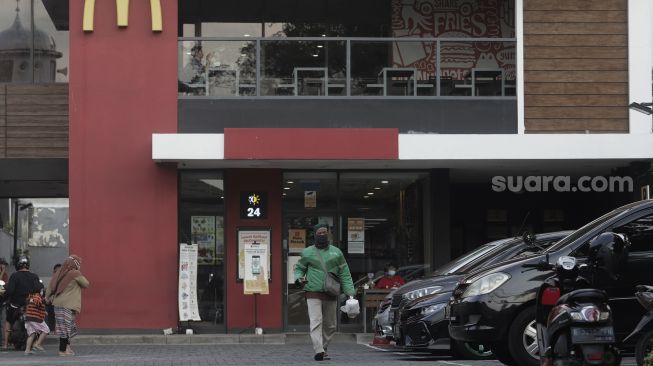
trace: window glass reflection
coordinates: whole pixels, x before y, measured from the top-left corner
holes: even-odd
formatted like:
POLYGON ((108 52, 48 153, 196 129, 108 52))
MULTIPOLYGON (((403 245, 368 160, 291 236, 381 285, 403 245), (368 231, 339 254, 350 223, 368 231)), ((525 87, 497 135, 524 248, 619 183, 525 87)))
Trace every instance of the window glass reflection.
MULTIPOLYGON (((38 83, 61 82, 68 82, 69 49, 68 30, 67 24, 57 24, 57 16, 54 12, 50 16, 42 1, 34 1, 34 21, 35 25, 34 42, 34 82, 38 83)), ((60 3, 60 0, 49 3, 60 3)))
POLYGON ((42 1, 19 0, 15 2, 11 1, 4 1, 0 3, 0 82, 11 83, 41 83, 68 82, 68 13, 62 12, 64 0, 56 0, 47 2, 47 9, 42 1), (35 21, 32 27, 32 17, 35 21))
POLYGON ((31 9, 30 1, 21 1, 17 2, 9 1, 4 1, 0 3, 0 82, 10 82, 19 83, 32 82, 32 63, 31 56, 32 34, 30 29, 31 9))

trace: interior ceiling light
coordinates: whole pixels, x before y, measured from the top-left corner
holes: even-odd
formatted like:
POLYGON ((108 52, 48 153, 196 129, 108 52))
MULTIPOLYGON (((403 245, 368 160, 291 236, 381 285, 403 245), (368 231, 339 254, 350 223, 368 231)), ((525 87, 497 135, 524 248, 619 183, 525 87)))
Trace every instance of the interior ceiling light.
POLYGON ((290 184, 294 184, 294 181, 290 180, 288 180, 287 183, 290 184))
POLYGON ((382 180, 381 183, 383 184, 387 184, 390 182, 387 180, 382 180))
POLYGON ((374 195, 374 192, 369 192, 366 194, 370 195, 374 195))
POLYGON ((288 187, 285 187, 282 189, 286 190, 290 190, 292 188, 288 187))
POLYGON ((362 197, 366 199, 370 197, 366 195, 362 197))
POLYGON ((375 190, 379 190, 382 188, 378 187, 374 187, 375 190))

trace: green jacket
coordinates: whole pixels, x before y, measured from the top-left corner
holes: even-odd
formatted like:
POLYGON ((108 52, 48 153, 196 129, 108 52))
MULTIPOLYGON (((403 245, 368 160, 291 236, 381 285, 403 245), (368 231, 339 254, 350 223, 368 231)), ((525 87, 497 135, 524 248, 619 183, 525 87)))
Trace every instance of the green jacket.
POLYGON ((302 251, 300 259, 296 265, 294 271, 295 278, 306 277, 307 282, 303 289, 308 292, 324 292, 324 278, 325 274, 320 261, 317 255, 321 255, 328 271, 338 275, 341 284, 342 290, 347 295, 354 296, 355 292, 350 271, 343 254, 340 249, 330 244, 326 249, 320 250, 313 245, 306 248, 302 251))

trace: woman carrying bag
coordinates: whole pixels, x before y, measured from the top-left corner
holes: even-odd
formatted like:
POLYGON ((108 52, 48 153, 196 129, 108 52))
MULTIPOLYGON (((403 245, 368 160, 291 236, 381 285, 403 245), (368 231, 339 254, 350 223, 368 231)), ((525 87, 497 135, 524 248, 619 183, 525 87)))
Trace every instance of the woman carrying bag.
POLYGON ((48 287, 47 299, 51 302, 54 307, 56 326, 56 333, 60 338, 59 353, 60 356, 72 356, 75 354, 70 346, 70 339, 76 335, 77 331, 77 327, 75 321, 75 317, 81 310, 81 289, 89 287, 89 281, 84 277, 80 271, 81 265, 81 258, 75 255, 70 255, 64 262, 59 270, 53 277, 48 287))

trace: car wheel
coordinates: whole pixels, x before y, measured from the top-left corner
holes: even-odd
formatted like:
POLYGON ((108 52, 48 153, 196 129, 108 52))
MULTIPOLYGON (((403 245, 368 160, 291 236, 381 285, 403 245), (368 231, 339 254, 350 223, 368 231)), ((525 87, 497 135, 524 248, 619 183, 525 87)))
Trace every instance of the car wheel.
POLYGON ((531 306, 520 312, 511 325, 508 334, 508 346, 512 357, 520 366, 539 366, 539 349, 537 341, 537 334, 535 316, 535 307, 531 306))
POLYGON ((453 346, 454 355, 459 358, 471 360, 480 360, 487 359, 495 357, 492 352, 488 346, 482 344, 458 341, 454 341, 453 346))
POLYGON ((508 349, 505 345, 501 344, 502 345, 493 345, 491 348, 492 352, 496 358, 497 360, 506 365, 514 366, 518 366, 518 365, 513 359, 508 349))
POLYGON ((636 348, 636 359, 637 365, 644 365, 644 360, 653 350, 653 331, 650 331, 642 336, 637 343, 636 348))

